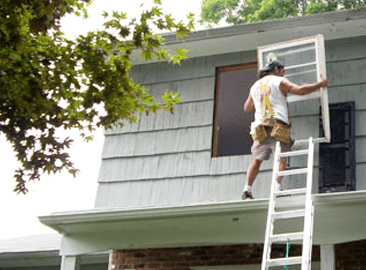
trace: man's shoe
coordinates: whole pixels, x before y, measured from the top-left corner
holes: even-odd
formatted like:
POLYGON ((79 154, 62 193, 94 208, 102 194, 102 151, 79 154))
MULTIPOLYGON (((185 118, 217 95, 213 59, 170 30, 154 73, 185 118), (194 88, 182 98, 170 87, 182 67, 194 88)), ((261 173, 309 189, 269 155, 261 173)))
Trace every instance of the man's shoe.
POLYGON ((244 191, 242 195, 242 198, 243 200, 254 199, 251 192, 247 191, 244 191))

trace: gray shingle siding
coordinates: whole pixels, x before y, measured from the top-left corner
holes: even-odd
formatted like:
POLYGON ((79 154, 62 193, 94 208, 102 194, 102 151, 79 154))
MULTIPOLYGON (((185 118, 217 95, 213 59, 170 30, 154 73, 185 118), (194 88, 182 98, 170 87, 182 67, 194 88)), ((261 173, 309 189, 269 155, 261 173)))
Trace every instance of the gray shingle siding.
MULTIPOLYGON (((177 205, 209 201, 221 201, 238 200, 244 183, 246 169, 251 159, 251 155, 211 158, 215 81, 215 67, 236 64, 247 63, 256 61, 256 51, 242 51, 244 52, 189 59, 179 67, 172 67, 164 63, 147 64, 134 67, 133 76, 159 97, 165 90, 181 92, 182 102, 176 107, 175 114, 168 112, 160 112, 156 115, 142 116, 138 123, 134 125, 127 124, 125 128, 107 130, 99 179, 99 185, 96 201, 96 207, 127 207, 177 205)), ((329 103, 356 101, 356 130, 357 190, 366 189, 366 140, 366 128, 364 124, 366 115, 366 36, 355 38, 326 41, 327 75, 329 79, 329 103)), ((319 133, 319 101, 312 101, 290 103, 290 112, 293 124, 292 136, 298 139, 312 136, 317 137, 319 133)), ((272 165, 272 160, 264 163, 254 187, 254 192, 259 199, 268 196, 272 165)), ((317 170, 315 170, 314 192, 317 192, 317 170)), ((296 161, 290 161, 292 165, 296 165, 296 161)), ((315 163, 318 164, 317 153, 315 163)), ((291 185, 297 185, 294 181, 291 185)))

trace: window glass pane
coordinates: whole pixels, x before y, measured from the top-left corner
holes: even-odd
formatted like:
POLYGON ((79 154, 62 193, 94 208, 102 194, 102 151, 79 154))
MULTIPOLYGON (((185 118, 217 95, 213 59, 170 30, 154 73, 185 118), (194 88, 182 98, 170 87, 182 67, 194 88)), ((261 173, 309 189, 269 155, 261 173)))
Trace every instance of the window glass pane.
POLYGON ((241 155, 250 154, 250 149, 252 144, 252 140, 250 134, 250 125, 254 117, 254 112, 248 113, 243 113, 243 106, 249 92, 251 86, 257 78, 257 68, 255 64, 249 65, 243 65, 218 68, 216 82, 216 91, 215 108, 214 147, 213 156, 220 156, 241 155))
POLYGON ((263 58, 266 62, 268 58, 269 54, 273 54, 277 56, 277 58, 287 67, 285 68, 300 65, 304 65, 312 62, 316 62, 315 42, 299 45, 283 48, 274 48, 270 50, 263 52, 263 58))
POLYGON ((316 82, 317 80, 316 63, 300 66, 287 67, 286 65, 286 70, 285 77, 289 79, 291 81, 299 85, 303 85, 303 84, 316 82))
MULTIPOLYGON (((278 49, 274 48, 271 50, 264 52, 263 53, 264 64, 269 59, 274 56, 283 63, 286 69, 285 77, 291 81, 299 85, 316 82, 317 80, 317 69, 316 56, 315 43, 311 42, 310 44, 305 44, 283 48, 278 49)), ((290 93, 288 97, 292 96, 290 93)))
MULTIPOLYGON (((284 76, 291 81, 299 85, 303 85, 308 83, 312 83, 320 80, 320 75, 326 78, 326 68, 324 42, 324 37, 321 35, 314 35, 316 36, 311 36, 258 47, 258 59, 259 67, 262 69, 269 60, 278 59, 284 64, 286 71, 284 76)), ((298 96, 289 94, 286 101, 290 102, 303 101, 311 99, 319 99, 321 103, 324 133, 324 138, 328 143, 330 140, 330 127, 329 114, 328 95, 327 88, 325 87, 310 94, 298 96)))

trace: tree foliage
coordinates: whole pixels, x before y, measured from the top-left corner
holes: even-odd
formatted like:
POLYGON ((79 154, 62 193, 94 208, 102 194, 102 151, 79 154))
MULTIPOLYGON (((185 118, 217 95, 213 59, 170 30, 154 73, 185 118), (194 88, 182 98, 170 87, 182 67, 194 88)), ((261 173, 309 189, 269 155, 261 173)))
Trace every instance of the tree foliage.
POLYGON ((163 13, 160 0, 155 0, 152 8, 142 12, 140 18, 129 20, 127 14, 120 12, 104 13, 105 21, 103 29, 81 35, 74 40, 66 39, 60 29, 60 20, 66 13, 81 13, 87 16, 86 6, 91 0, 2 0, 0 6, 0 132, 4 134, 13 147, 21 167, 15 172, 16 192, 27 193, 26 182, 40 179, 42 173, 55 173, 65 170, 74 175, 78 172, 71 161, 67 150, 73 141, 69 138, 60 138, 59 130, 78 129, 83 137, 87 140, 91 139, 92 131, 99 127, 108 128, 117 123, 137 121, 139 114, 146 111, 169 110, 180 100, 178 95, 166 92, 163 97, 164 102, 156 102, 146 88, 131 79, 131 54, 138 49, 146 60, 155 58, 177 64, 186 57, 186 50, 180 48, 175 52, 170 52, 163 47, 164 37, 155 31, 168 31, 176 33, 177 38, 184 38, 193 28, 193 14, 188 15, 189 23, 176 22, 171 15, 163 13))
POLYGON ((366 0, 203 0, 201 7, 201 21, 211 24, 212 23, 217 24, 223 20, 228 23, 233 24, 245 23, 291 17, 306 15, 317 13, 334 11, 338 10, 359 8, 366 6, 366 0))

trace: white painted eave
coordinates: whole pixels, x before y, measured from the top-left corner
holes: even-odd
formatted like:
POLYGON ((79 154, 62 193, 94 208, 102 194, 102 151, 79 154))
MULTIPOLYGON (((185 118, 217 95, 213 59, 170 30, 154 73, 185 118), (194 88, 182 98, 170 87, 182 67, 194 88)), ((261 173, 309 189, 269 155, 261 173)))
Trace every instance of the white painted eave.
POLYGON ((42 223, 51 227, 54 225, 58 226, 83 223, 98 222, 104 222, 120 220, 120 221, 127 220, 158 218, 165 218, 191 215, 212 214, 223 213, 229 211, 239 211, 263 208, 267 208, 268 203, 268 199, 259 199, 259 200, 220 202, 216 202, 201 204, 194 204, 179 206, 148 207, 144 208, 110 208, 102 209, 104 208, 69 212, 61 212, 55 213, 49 216, 43 216, 39 217, 42 223))
MULTIPOLYGON (((183 46, 191 51, 187 54, 190 58, 207 56, 237 52, 254 50, 259 46, 275 43, 297 38, 319 34, 323 35, 326 41, 335 39, 348 38, 365 35, 366 31, 366 8, 363 9, 340 11, 310 15, 302 17, 289 18, 260 22, 245 24, 202 30, 191 33, 191 35, 181 40, 177 40, 173 34, 165 35, 167 48, 172 50, 183 46)), ((141 59, 137 52, 132 59, 134 65, 144 64, 153 62, 147 62, 141 59)))
MULTIPOLYGON (((178 206, 146 207, 144 208, 101 208, 68 212, 57 212, 47 216, 40 216, 39 218, 42 223, 53 228, 53 226, 59 226, 75 224, 115 221, 133 220, 137 219, 162 218, 167 218, 192 215, 215 214, 237 211, 242 212, 263 209, 267 209, 268 205, 268 199, 256 199, 256 200, 217 202, 200 203, 178 206)), ((362 203, 366 203, 366 191, 354 191, 350 192, 326 193, 313 195, 313 199, 316 207, 320 207, 332 205, 362 203)))
POLYGON ((260 200, 243 201, 215 202, 177 206, 148 207, 142 208, 118 208, 94 209, 78 211, 53 213, 52 215, 39 217, 40 221, 44 224, 54 229, 64 236, 69 236, 75 233, 83 232, 86 228, 90 231, 101 229, 105 226, 107 227, 112 224, 134 223, 145 224, 152 220, 165 220, 190 217, 198 217, 204 215, 218 215, 228 213, 232 213, 250 211, 266 210, 268 206, 268 199, 258 199, 260 200))
MULTIPOLYGON (((61 255, 71 255, 115 249, 205 245, 253 243, 262 243, 264 239, 265 223, 267 213, 268 199, 248 201, 236 201, 168 207, 159 207, 139 209, 95 209, 91 210, 65 213, 57 213, 39 218, 42 223, 58 231, 64 235, 61 246, 61 255)), ((315 213, 314 244, 331 244, 365 239, 366 231, 364 225, 366 221, 366 191, 319 194, 313 196, 315 207, 315 213)), ((298 201, 293 198, 286 198, 284 204, 297 206, 298 201)))

